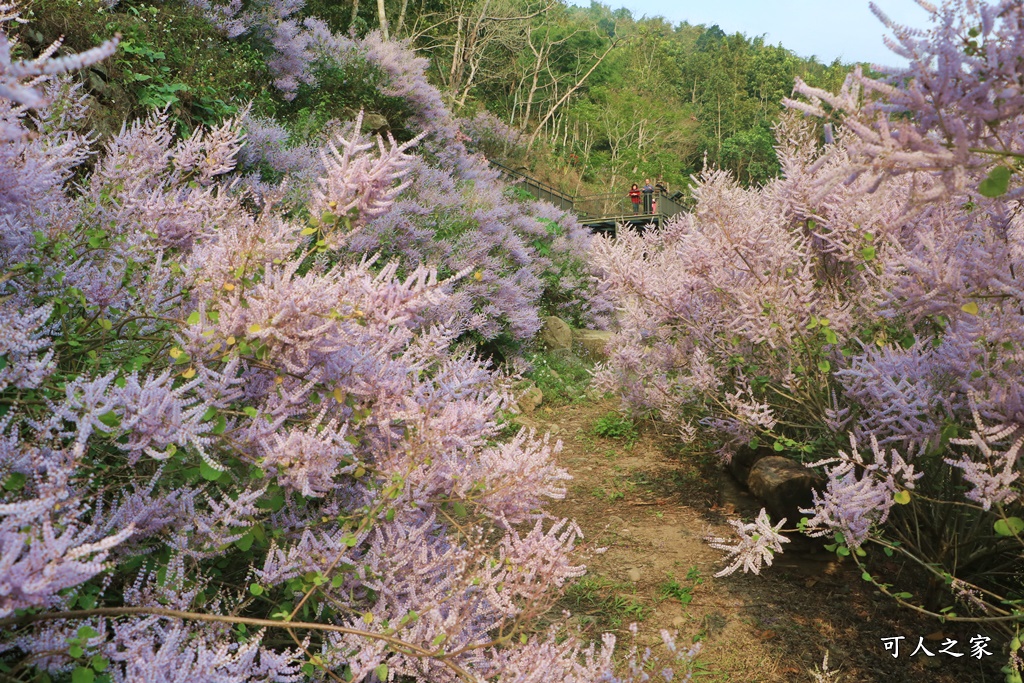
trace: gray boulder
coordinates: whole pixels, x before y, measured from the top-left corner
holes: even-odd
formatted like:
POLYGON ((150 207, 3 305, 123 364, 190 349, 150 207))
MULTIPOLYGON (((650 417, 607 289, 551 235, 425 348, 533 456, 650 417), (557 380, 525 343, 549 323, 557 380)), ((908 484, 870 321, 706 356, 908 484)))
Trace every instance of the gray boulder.
POLYGON ((728 467, 729 471, 738 482, 743 485, 747 485, 748 478, 752 467, 756 462, 765 457, 777 455, 774 450, 766 446, 760 446, 755 449, 745 445, 737 449, 730 461, 728 467))
POLYGON ((581 355, 589 358, 593 360, 600 360, 608 357, 607 348, 609 342, 614 335, 614 332, 599 330, 573 330, 573 340, 574 344, 579 350, 581 355))
POLYGON ((362 130, 365 132, 386 132, 389 128, 389 122, 383 115, 375 113, 364 113, 362 121, 362 130))
POLYGON ((541 389, 535 385, 531 385, 521 392, 518 399, 518 406, 523 413, 531 414, 543 403, 543 394, 541 389))
POLYGON ((555 351, 560 350, 569 350, 572 348, 573 338, 572 328, 560 318, 553 316, 549 316, 543 319, 543 325, 539 333, 539 339, 543 346, 549 350, 555 351))
POLYGON ((766 509, 776 521, 783 517, 787 519, 787 527, 794 526, 804 514, 799 512, 800 508, 810 508, 812 504, 812 490, 821 486, 823 482, 810 470, 788 458, 777 456, 769 456, 758 459, 751 468, 746 482, 750 492, 762 500, 766 509))

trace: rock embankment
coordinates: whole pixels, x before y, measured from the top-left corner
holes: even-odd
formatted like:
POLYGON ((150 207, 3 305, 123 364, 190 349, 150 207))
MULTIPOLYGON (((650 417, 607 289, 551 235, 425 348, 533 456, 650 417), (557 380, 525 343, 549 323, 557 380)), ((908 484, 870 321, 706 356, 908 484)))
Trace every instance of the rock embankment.
POLYGON ((538 338, 543 347, 550 351, 575 353, 580 356, 594 360, 601 360, 607 357, 607 344, 614 335, 612 331, 581 329, 573 329, 563 320, 555 316, 549 316, 544 319, 544 323, 539 333, 538 338))

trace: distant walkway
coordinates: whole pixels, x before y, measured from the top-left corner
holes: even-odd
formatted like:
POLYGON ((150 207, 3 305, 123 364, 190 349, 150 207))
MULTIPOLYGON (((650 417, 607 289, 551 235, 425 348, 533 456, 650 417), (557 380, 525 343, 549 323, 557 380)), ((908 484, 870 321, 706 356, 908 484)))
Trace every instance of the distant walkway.
POLYGON ((647 214, 634 214, 631 202, 625 192, 583 196, 570 196, 553 187, 494 161, 489 162, 511 184, 520 187, 539 200, 547 201, 562 209, 574 211, 582 224, 597 232, 615 234, 618 225, 628 225, 632 227, 657 226, 667 219, 686 210, 680 202, 682 194, 656 193, 655 198, 655 211, 647 214))

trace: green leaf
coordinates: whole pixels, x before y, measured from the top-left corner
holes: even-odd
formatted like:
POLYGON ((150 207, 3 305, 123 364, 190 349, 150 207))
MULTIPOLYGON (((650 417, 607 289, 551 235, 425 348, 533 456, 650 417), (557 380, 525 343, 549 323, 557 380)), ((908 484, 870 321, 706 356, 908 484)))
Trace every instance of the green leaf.
POLYGON ((2 370, 7 366, 8 362, 7 354, 3 354, 1 355, 0 356, 0 370, 2 370))
POLYGON ((1001 536, 1012 536, 1021 534, 1024 530, 1024 520, 1018 517, 1010 517, 1006 519, 1001 519, 995 522, 994 527, 995 532, 1001 536))
POLYGON ((895 593, 894 596, 896 598, 905 600, 913 597, 912 593, 906 592, 901 592, 899 593, 895 593))
POLYGON ((829 328, 823 328, 823 333, 827 343, 830 344, 838 344, 838 338, 835 332, 829 328))
POLYGON ((468 515, 467 511, 464 505, 460 502, 455 501, 457 502, 453 502, 452 507, 453 512, 457 518, 462 519, 466 518, 468 515))
POLYGON ((76 644, 70 647, 68 653, 71 657, 76 658, 81 657, 84 653, 83 649, 80 645, 76 644))
POLYGON ((95 674, 93 669, 79 666, 72 672, 71 681, 73 683, 92 683, 95 679, 95 674))
POLYGON ((200 465, 200 473, 203 478, 209 481, 216 481, 225 473, 210 466, 205 460, 201 460, 200 465))
POLYGON ((18 472, 13 472, 4 480, 3 489, 9 492, 20 490, 26 482, 27 478, 25 474, 18 472))
POLYGON ((840 545, 837 549, 837 554, 844 557, 850 555, 850 549, 844 545, 840 545))
POLYGON ((283 494, 279 491, 272 494, 266 502, 260 502, 259 507, 263 509, 268 509, 273 512, 277 512, 283 507, 285 499, 283 494))
POLYGON ((109 664, 109 660, 101 655, 95 655, 91 658, 90 662, 92 669, 97 672, 103 672, 108 668, 109 664))
POLYGON ((947 444, 949 440, 959 437, 959 429, 957 424, 953 423, 950 423, 943 427, 940 436, 943 444, 947 444))
POLYGON ((107 412, 99 417, 100 422, 108 427, 114 428, 120 425, 121 419, 115 412, 107 412))
POLYGON ((785 448, 784 444, 780 441, 776 441, 773 445, 773 450, 780 452, 784 450, 785 448))
POLYGON ((308 227, 310 228, 305 228, 301 230, 300 235, 305 236, 311 235, 317 232, 317 228, 308 227))
POLYGON ((200 315, 198 311, 195 311, 190 314, 186 320, 187 324, 192 325, 198 324, 200 320, 200 315))
POLYGON ((388 676, 388 666, 382 663, 376 667, 374 672, 377 678, 381 681, 386 681, 388 676))
POLYGON ((253 544, 255 537, 252 531, 249 531, 243 536, 235 541, 234 544, 237 548, 243 552, 245 552, 249 550, 253 544))
POLYGON ((898 504, 904 505, 909 503, 911 498, 910 492, 906 490, 901 490, 894 495, 894 501, 898 504))
POLYGON ((869 245, 861 249, 861 254, 862 258, 866 261, 872 261, 876 256, 876 250, 874 246, 869 245))
POLYGON ((865 571, 864 571, 861 578, 865 581, 872 582, 873 582, 873 578, 869 572, 865 571))
POLYGON ((986 179, 981 182, 978 189, 979 193, 986 197, 994 198, 1002 195, 1007 192, 1009 181, 1013 172, 1008 166, 1000 165, 992 169, 986 179))
POLYGON ((220 435, 225 431, 226 427, 226 418, 222 415, 217 415, 214 427, 211 431, 211 434, 216 435, 220 435))
POLYGON ((254 419, 257 417, 258 413, 254 407, 250 406, 247 406, 242 409, 242 412, 251 418, 254 419))
POLYGON ((255 596, 261 596, 264 592, 264 588, 256 583, 251 583, 249 589, 251 594, 255 596))
POLYGON ((826 359, 818 362, 817 365, 818 368, 821 372, 826 373, 830 371, 831 366, 829 361, 826 359))

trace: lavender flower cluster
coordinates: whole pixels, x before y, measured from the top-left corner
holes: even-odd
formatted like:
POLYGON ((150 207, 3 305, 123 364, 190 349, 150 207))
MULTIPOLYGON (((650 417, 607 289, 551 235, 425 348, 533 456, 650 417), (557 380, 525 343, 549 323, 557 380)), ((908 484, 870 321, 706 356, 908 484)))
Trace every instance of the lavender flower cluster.
MULTIPOLYGON (((802 99, 785 101, 792 110, 775 130, 783 176, 762 188, 744 189, 725 173, 710 168, 696 181, 696 209, 654 233, 629 232, 594 246, 594 259, 623 315, 611 359, 597 372, 600 386, 619 391, 630 408, 674 422, 686 438, 696 438, 698 425, 712 430, 726 459, 740 446, 766 444, 823 468, 827 482, 807 511, 806 530, 814 535, 837 535, 846 550, 883 538, 894 510, 911 502, 920 477, 957 482, 966 492, 950 509, 996 523, 995 532, 1011 541, 1020 522, 1021 446, 1024 441, 1024 261, 1020 161, 1024 156, 1024 7, 1018 0, 989 3, 968 0, 929 5, 935 26, 927 32, 895 26, 876 11, 895 32, 892 48, 911 63, 906 69, 886 70, 877 81, 855 69, 837 95, 796 83, 802 99), (861 455, 857 444, 871 443, 872 455, 861 455), (817 138, 824 117, 825 146, 817 138)), ((755 573, 781 549, 779 529, 760 517, 754 524, 737 523, 739 542, 714 541, 731 555, 726 574, 741 567, 755 573)))
POLYGON ((356 124, 331 126, 350 151, 330 151, 333 142, 326 140, 327 153, 315 153, 309 144, 291 145, 287 131, 274 121, 247 117, 243 125, 249 137, 240 154, 248 168, 261 161, 279 173, 289 173, 289 184, 272 186, 250 174, 246 184, 261 197, 283 199, 286 204, 351 217, 344 241, 351 258, 358 259, 365 253, 375 253, 405 269, 429 263, 444 275, 466 274, 446 284, 451 297, 434 311, 435 321, 446 321, 454 316, 463 321, 465 328, 486 341, 504 335, 521 342, 530 339, 539 330, 541 314, 559 315, 578 325, 605 327, 610 322, 611 302, 602 295, 587 259, 592 237, 573 215, 548 203, 515 198, 482 155, 470 153, 459 140, 448 140, 441 152, 439 135, 420 136, 407 143, 382 148, 375 168, 358 176, 369 179, 400 168, 404 183, 391 187, 368 203, 340 203, 333 198, 335 178, 343 178, 353 150, 374 147, 356 124), (417 143, 435 150, 413 154, 417 143))
MULTIPOLYGON (((125 124, 85 170, 92 140, 71 132, 86 108, 73 85, 50 76, 107 56, 114 44, 76 58, 12 65, 6 36, 0 32, 0 107, 6 143, 0 157, 0 625, 0 659, 27 674, 126 681, 470 680, 646 681, 651 656, 638 656, 624 678, 613 673, 611 635, 597 649, 559 627, 530 636, 530 623, 550 608, 562 585, 586 571, 573 556, 580 528, 543 512, 544 502, 564 496, 568 475, 551 459, 561 443, 524 430, 508 440, 500 434, 513 380, 454 342, 468 331, 493 332, 496 318, 523 337, 535 330, 539 279, 555 261, 535 263, 528 236, 553 240, 564 254, 583 248, 578 224, 547 206, 510 202, 482 162, 456 150, 443 171, 410 153, 416 144, 365 140, 357 124, 337 130, 313 166, 289 154, 274 122, 255 122, 246 114, 181 139, 163 115, 125 124), (453 231, 413 245, 423 251, 389 261, 365 253, 383 248, 388 229, 453 231), (240 154, 277 154, 286 183, 273 187, 237 169, 240 154), (283 204, 293 172, 307 212, 290 212, 283 204)), ((666 633, 670 656, 684 676, 696 651, 681 650, 666 633)))

